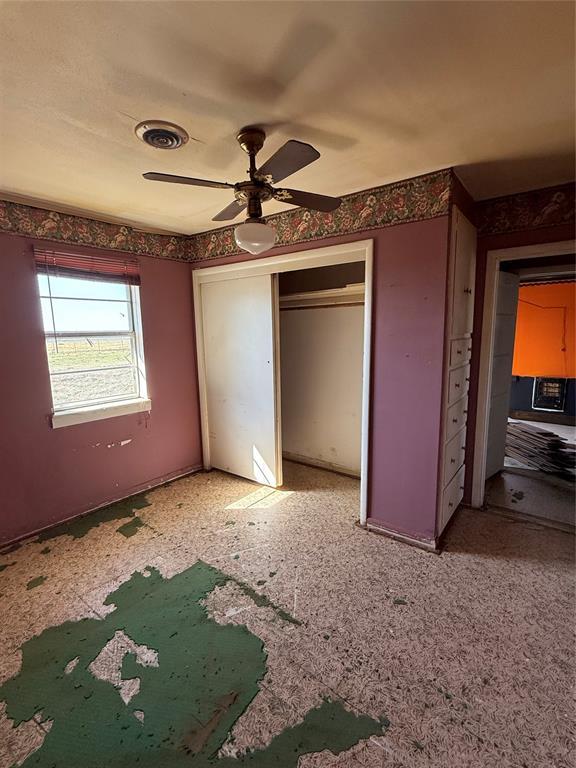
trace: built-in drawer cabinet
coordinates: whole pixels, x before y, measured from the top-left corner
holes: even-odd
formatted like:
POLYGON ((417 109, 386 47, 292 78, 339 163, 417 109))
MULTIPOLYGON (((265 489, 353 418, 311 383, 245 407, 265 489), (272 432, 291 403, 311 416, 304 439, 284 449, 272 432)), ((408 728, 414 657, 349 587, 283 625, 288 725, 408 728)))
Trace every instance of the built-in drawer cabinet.
POLYGON ((440 441, 441 451, 438 476, 436 538, 440 537, 446 525, 463 499, 465 470, 465 451, 467 432, 468 394, 469 390, 474 308, 476 249, 476 228, 456 205, 452 205, 447 291, 447 310, 445 334, 442 412, 442 432, 440 441))
POLYGON ((464 338, 460 339, 455 339, 450 342, 450 368, 461 366, 469 362, 471 355, 471 338, 464 338))
POLYGON ((464 491, 465 466, 462 466, 458 472, 444 490, 442 497, 440 520, 442 530, 450 519, 462 500, 464 491))
POLYGON ((464 463, 465 457, 466 435, 466 429, 462 428, 445 446, 444 457, 443 485, 446 486, 464 463))
POLYGON ((450 405, 468 393, 470 373, 470 365, 466 365, 459 368, 454 369, 449 372, 448 383, 448 404, 450 405))

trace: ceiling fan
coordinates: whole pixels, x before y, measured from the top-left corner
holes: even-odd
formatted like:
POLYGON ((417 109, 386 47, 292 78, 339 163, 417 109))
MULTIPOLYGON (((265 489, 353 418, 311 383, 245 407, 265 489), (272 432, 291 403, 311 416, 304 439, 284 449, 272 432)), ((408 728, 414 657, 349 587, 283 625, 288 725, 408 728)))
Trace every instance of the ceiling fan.
POLYGON ((256 255, 272 247, 275 241, 275 230, 266 224, 262 216, 262 203, 272 199, 322 212, 330 212, 339 207, 342 199, 288 188, 276 188, 271 186, 320 158, 320 153, 311 145, 295 140, 289 140, 260 167, 256 168, 256 156, 263 146, 266 133, 259 127, 245 127, 238 133, 237 140, 241 148, 249 155, 249 180, 233 184, 183 176, 152 172, 144 173, 143 177, 149 180, 233 190, 236 199, 213 217, 213 221, 231 221, 247 208, 248 215, 244 223, 235 228, 236 243, 243 249, 256 255))

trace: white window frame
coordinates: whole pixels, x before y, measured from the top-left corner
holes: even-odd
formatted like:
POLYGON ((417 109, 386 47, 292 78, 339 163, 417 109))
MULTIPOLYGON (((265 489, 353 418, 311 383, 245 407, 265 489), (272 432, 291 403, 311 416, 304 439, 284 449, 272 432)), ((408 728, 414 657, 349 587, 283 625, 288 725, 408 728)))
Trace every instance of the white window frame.
MULTIPOLYGON (((140 412, 149 412, 151 408, 151 402, 148 396, 143 341, 139 286, 129 285, 128 289, 131 317, 131 330, 116 335, 132 336, 135 359, 135 368, 137 376, 138 393, 135 397, 127 398, 105 399, 75 404, 69 407, 53 407, 51 421, 53 429, 140 412)), ((59 333, 55 327, 53 332, 45 332, 45 339, 62 337, 67 338, 74 337, 74 333, 59 333)), ((117 334, 93 332, 80 334, 84 336, 112 336, 117 334)), ((52 374, 50 370, 50 383, 52 392, 52 374)), ((94 369, 83 369, 87 372, 94 369)))

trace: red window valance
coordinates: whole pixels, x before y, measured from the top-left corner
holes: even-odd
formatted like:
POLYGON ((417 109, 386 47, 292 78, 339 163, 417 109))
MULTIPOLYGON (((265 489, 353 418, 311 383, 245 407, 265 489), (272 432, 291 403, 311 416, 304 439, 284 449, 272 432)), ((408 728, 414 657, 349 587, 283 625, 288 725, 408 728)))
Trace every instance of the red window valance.
POLYGON ((133 285, 140 285, 139 263, 137 259, 113 256, 77 254, 52 250, 35 248, 34 252, 37 271, 51 276, 72 277, 123 283, 133 285))

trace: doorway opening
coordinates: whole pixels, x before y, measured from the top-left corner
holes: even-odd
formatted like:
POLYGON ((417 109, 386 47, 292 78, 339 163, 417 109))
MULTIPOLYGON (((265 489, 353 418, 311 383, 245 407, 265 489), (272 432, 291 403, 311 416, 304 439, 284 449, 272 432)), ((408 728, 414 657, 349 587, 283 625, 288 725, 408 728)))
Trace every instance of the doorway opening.
POLYGON ((276 489, 283 485, 283 462, 295 462, 359 478, 360 499, 359 522, 365 524, 367 516, 368 442, 372 273, 372 240, 368 240, 193 271, 204 468, 218 468, 276 489))
POLYGON ((513 516, 526 518, 567 530, 575 530, 575 439, 576 435, 575 388, 576 371, 574 330, 575 320, 576 276, 573 244, 561 244, 560 252, 543 254, 521 252, 527 249, 512 249, 488 254, 487 293, 485 307, 484 327, 488 326, 489 335, 483 338, 482 350, 486 387, 483 393, 481 370, 479 401, 479 420, 484 420, 485 432, 480 455, 475 463, 475 506, 485 505, 513 516))
POLYGON ((279 284, 282 435, 282 451, 283 459, 361 478, 362 400, 365 266, 363 261, 344 264, 285 273, 280 275, 279 284))

